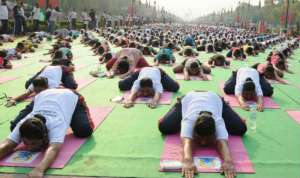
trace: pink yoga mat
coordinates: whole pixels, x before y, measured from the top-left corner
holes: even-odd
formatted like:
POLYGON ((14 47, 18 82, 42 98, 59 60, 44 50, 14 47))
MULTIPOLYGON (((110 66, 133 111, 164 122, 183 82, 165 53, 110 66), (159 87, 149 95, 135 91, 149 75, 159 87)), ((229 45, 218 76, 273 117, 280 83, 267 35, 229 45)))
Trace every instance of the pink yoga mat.
MULTIPOLYGON (((163 93, 160 100, 158 104, 161 105, 170 105, 172 102, 172 97, 173 93, 171 92, 163 92, 163 93)), ((147 104, 151 103, 152 99, 152 98, 148 97, 150 98, 142 97, 140 97, 136 99, 135 104, 147 104)), ((130 93, 129 91, 127 92, 125 92, 124 97, 123 95, 124 99, 125 100, 129 97, 130 93)))
POLYGON ((96 78, 80 78, 76 80, 78 85, 78 89, 76 90, 80 90, 86 87, 95 81, 96 81, 96 78))
MULTIPOLYGON (((65 141, 57 157, 57 158, 50 167, 51 168, 55 168, 60 169, 65 167, 65 166, 68 162, 81 146, 82 145, 84 144, 87 139, 83 139, 77 138, 72 134, 67 134, 65 138, 65 141)), ((95 125, 95 129, 101 124, 112 110, 112 108, 110 107, 93 107, 95 108, 90 108, 91 116, 93 119, 95 125)), ((0 161, 0 166, 19 167, 36 167, 40 162, 44 156, 44 153, 38 153, 36 158, 32 160, 33 161, 29 163, 25 163, 7 162, 10 158, 11 155, 7 157, 0 161)), ((25 148, 23 146, 19 146, 16 150, 21 150, 25 148)))
MULTIPOLYGON (((230 106, 235 107, 240 107, 240 105, 238 101, 234 95, 226 95, 223 90, 224 86, 224 83, 222 83, 220 84, 224 99, 224 100, 230 104, 230 106)), ((263 98, 264 100, 264 107, 270 109, 279 109, 280 107, 279 105, 272 100, 273 99, 269 97, 265 97, 263 98)))
POLYGON ((293 119, 299 124, 300 124, 300 111, 287 111, 288 115, 293 119))
MULTIPOLYGON (((175 75, 176 79, 177 80, 184 80, 184 75, 182 74, 177 74, 175 75)), ((191 81, 192 80, 203 81, 203 79, 197 76, 190 76, 191 81)), ((212 76, 211 75, 207 75, 207 77, 209 81, 212 80, 212 76)))
POLYGON ((15 80, 19 77, 0 77, 0 84, 1 84, 11 81, 15 80))
MULTIPOLYGON (((240 173, 255 173, 252 163, 249 159, 247 152, 242 141, 241 137, 234 136, 230 136, 228 142, 231 153, 236 170, 240 173)), ((165 142, 164 149, 162 153, 161 160, 162 161, 167 160, 180 161, 182 157, 181 142, 180 136, 181 135, 177 134, 175 135, 171 135, 166 137, 165 142)), ((195 148, 193 156, 196 157, 200 156, 203 157, 219 157, 219 153, 218 155, 216 148, 212 147, 197 147, 199 148, 195 148)), ((204 168, 206 169, 201 169, 197 171, 201 172, 219 172, 219 170, 204 168)), ((171 171, 174 172, 178 172, 176 171, 171 171)))

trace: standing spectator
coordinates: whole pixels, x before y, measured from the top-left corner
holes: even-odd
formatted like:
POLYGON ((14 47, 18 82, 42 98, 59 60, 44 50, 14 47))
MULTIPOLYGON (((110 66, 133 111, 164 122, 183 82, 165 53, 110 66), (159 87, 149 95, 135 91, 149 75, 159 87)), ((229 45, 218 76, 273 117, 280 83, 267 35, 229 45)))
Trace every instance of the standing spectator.
POLYGON ((72 30, 76 29, 76 25, 77 15, 77 11, 76 13, 75 8, 73 8, 73 9, 69 14, 69 16, 71 24, 71 29, 74 29, 72 30))
POLYGON ((27 17, 25 16, 24 5, 23 1, 20 2, 20 6, 21 20, 21 25, 22 27, 21 28, 24 35, 25 35, 25 34, 27 31, 27 24, 26 23, 27 17))
POLYGON ((95 29, 96 25, 96 15, 94 9, 91 9, 89 15, 89 16, 91 20, 90 25, 90 29, 93 29, 91 30, 95 29))
POLYGON ((52 9, 50 18, 49 19, 49 25, 50 23, 49 31, 51 34, 54 33, 54 32, 56 28, 56 22, 57 22, 59 17, 61 14, 59 8, 59 7, 54 8, 56 9, 52 9))
POLYGON ((52 11, 52 7, 49 5, 46 11, 46 15, 45 16, 47 17, 45 17, 47 24, 47 32, 50 33, 50 19, 52 11))
POLYGON ((39 22, 40 12, 40 8, 38 3, 36 3, 36 5, 33 9, 32 13, 33 25, 33 30, 36 31, 34 32, 39 31, 39 22))
POLYGON ((2 23, 0 34, 7 34, 8 32, 8 8, 6 2, 6 0, 4 0, 1 2, 0 9, 0 15, 1 25, 2 23))
POLYGON ((14 7, 13 10, 14 22, 15 20, 14 27, 14 32, 15 36, 19 36, 21 34, 22 28, 22 16, 20 6, 20 1, 17 1, 17 3, 14 7))
POLYGON ((82 15, 83 25, 84 23, 84 29, 87 30, 90 20, 90 16, 89 18, 87 11, 86 13, 86 9, 84 9, 84 10, 81 15, 82 15))

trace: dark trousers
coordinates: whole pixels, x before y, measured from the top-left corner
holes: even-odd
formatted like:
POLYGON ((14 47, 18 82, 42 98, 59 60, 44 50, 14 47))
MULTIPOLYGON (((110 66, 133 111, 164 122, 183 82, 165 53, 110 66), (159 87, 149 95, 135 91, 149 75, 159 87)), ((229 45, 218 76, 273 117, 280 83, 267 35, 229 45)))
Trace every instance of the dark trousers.
MULTIPOLYGON (((224 92, 229 95, 235 94, 235 88, 236 82, 237 72, 233 72, 231 77, 225 83, 224 88, 224 92)), ((269 82, 261 75, 260 76, 260 82, 261 88, 263 92, 263 95, 267 97, 271 97, 273 94, 273 88, 269 82)))
POLYGON ((33 31, 35 32, 39 31, 39 20, 33 20, 33 31))
MULTIPOLYGON (((180 87, 178 83, 168 76, 165 72, 161 70, 161 82, 163 87, 165 91, 173 92, 177 92, 178 91, 180 87)), ((141 71, 138 71, 132 74, 128 77, 120 81, 119 82, 119 89, 122 91, 126 91, 131 90, 132 87, 134 83, 138 78, 139 76, 139 72, 141 71)))
POLYGON ((74 29, 72 30, 76 29, 76 19, 71 19, 71 29, 74 29))
POLYGON ((8 34, 8 20, 1 20, 1 25, 2 23, 0 34, 8 34))
MULTIPOLYGON (((180 132, 181 127, 182 115, 182 106, 181 102, 177 102, 169 111, 159 122, 158 126, 161 133, 165 135, 171 134, 175 134, 179 132, 180 132)), ((222 116, 224 120, 225 124, 227 130, 230 135, 234 135, 241 136, 245 134, 247 130, 247 126, 246 125, 241 119, 239 115, 222 99, 223 105, 222 116)))
POLYGON ((20 17, 16 17, 18 18, 15 18, 14 30, 14 34, 16 35, 20 35, 22 30, 22 18, 20 17))
MULTIPOLYGON (((94 126, 90 116, 89 110, 84 101, 84 100, 82 96, 80 96, 73 114, 70 126, 72 130, 74 135, 81 138, 88 137, 93 133, 94 126)), ((16 127, 18 123, 30 113, 32 112, 34 104, 34 102, 31 102, 30 104, 25 107, 13 121, 11 121, 10 129, 11 131, 16 127)))
POLYGON ((23 31, 24 35, 27 31, 27 23, 25 18, 23 17, 21 17, 22 33, 23 31))

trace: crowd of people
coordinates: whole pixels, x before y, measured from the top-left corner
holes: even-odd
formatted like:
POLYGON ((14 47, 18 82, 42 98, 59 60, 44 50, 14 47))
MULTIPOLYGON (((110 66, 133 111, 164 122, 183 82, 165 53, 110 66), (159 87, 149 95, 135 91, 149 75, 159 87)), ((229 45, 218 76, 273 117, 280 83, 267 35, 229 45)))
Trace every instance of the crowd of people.
MULTIPOLYGON (((172 68, 174 73, 184 74, 184 80, 189 81, 192 76, 197 76, 208 82, 208 75, 219 66, 229 71, 232 61, 243 61, 266 51, 270 52, 264 63, 259 63, 252 66, 242 67, 232 73, 232 75, 225 83, 223 91, 229 95, 235 95, 242 109, 249 111, 250 107, 247 101, 256 100, 256 110, 264 112, 264 96, 272 97, 274 90, 268 80, 275 80, 284 84, 287 82, 282 79, 285 73, 294 73, 289 69, 288 62, 294 50, 299 48, 299 38, 275 34, 260 34, 242 29, 238 29, 226 27, 201 25, 172 25, 152 24, 134 28, 97 28, 94 10, 89 13, 83 12, 85 28, 79 31, 67 29, 55 30, 55 22, 60 14, 59 9, 53 9, 49 18, 49 27, 48 32, 35 32, 30 34, 27 39, 17 44, 15 48, 0 50, 0 68, 13 69, 11 60, 21 60, 24 53, 33 52, 45 40, 55 39, 55 43, 48 53, 51 57, 50 64, 39 71, 25 83, 26 91, 22 94, 9 99, 6 106, 11 107, 26 99, 30 96, 35 96, 33 100, 11 123, 11 133, 6 140, 0 144, 0 158, 8 155, 22 140, 29 150, 36 151, 46 147, 47 149, 43 160, 29 175, 33 177, 42 175, 55 159, 63 143, 67 128, 71 127, 75 136, 82 137, 87 137, 91 135, 94 128, 84 99, 76 90, 78 86, 74 77, 75 67, 73 63, 72 42, 79 37, 82 44, 91 49, 95 55, 99 56, 99 64, 106 66, 107 71, 104 76, 100 71, 90 71, 93 77, 121 78, 117 87, 122 91, 130 91, 130 95, 124 102, 124 108, 132 108, 137 97, 149 97, 153 98, 148 108, 156 109, 164 91, 175 92, 180 91, 180 84, 162 69, 162 65, 172 68), (207 63, 201 60, 201 52, 213 54, 207 63), (92 31, 88 30, 88 26, 96 30, 92 31), (176 54, 180 55, 180 59, 176 58, 176 54)), ((183 166, 182 171, 185 178, 192 178, 196 172, 192 157, 192 146, 194 142, 204 145, 215 142, 223 160, 222 170, 227 178, 234 178, 236 173, 228 145, 228 135, 244 135, 248 129, 244 120, 226 103, 222 97, 211 91, 191 91, 177 101, 159 122, 158 130, 164 135, 181 132, 183 153, 182 160, 183 166)), ((19 32, 25 29, 21 6, 15 8, 16 30, 19 32)), ((72 27, 76 26, 76 12, 72 11, 69 15, 72 27)), ((2 35, 0 39, 2 43, 14 41, 13 37, 2 35)), ((34 8, 34 19, 38 20, 39 5, 34 8)), ((2 23, 2 32, 7 32, 6 22, 2 23)), ((38 22, 35 22, 35 30, 39 29, 38 22)))
POLYGON ((104 12, 100 14, 93 9, 89 10, 85 9, 80 13, 73 8, 71 8, 69 12, 62 12, 58 6, 52 6, 51 4, 46 8, 44 9, 40 7, 39 3, 37 3, 32 7, 30 9, 28 4, 25 5, 23 1, 19 0, 15 3, 5 0, 0 0, 0 15, 1 27, 0 34, 13 34, 17 36, 23 35, 29 32, 37 32, 42 30, 41 24, 46 24, 46 29, 43 29, 49 33, 53 33, 56 29, 60 22, 68 22, 68 28, 73 30, 80 28, 89 29, 91 30, 102 27, 115 27, 135 25, 142 25, 148 22, 149 24, 150 19, 145 17, 125 15, 112 15, 109 13, 104 12), (9 21, 13 21, 13 32, 10 32, 9 21), (29 24, 32 26, 29 28, 29 24), (79 25, 76 23, 80 22, 79 25))

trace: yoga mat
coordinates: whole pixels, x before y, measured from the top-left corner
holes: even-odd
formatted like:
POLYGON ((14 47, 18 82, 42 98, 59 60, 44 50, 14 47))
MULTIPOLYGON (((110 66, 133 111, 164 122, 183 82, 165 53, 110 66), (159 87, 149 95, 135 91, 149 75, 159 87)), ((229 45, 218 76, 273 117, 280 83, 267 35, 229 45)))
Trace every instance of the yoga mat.
POLYGON ((78 85, 78 86, 77 90, 81 90, 89 85, 95 81, 96 81, 96 78, 80 78, 76 80, 78 85))
MULTIPOLYGON (((203 79, 197 76, 190 76, 190 80, 203 81, 205 81, 203 79)), ((175 76, 176 80, 184 80, 184 75, 182 74, 176 74, 175 76)), ((207 75, 208 81, 211 81, 212 80, 212 76, 211 75, 207 75)))
MULTIPOLYGON (((158 104, 161 105, 170 105, 172 102, 172 97, 173 93, 171 92, 163 92, 163 95, 162 93, 161 98, 158 104)), ((136 99, 134 103, 137 104, 147 104, 151 103, 152 99, 152 97, 140 97, 136 99)), ((124 99, 123 101, 127 99, 129 97, 130 93, 130 91, 128 91, 126 92, 125 93, 123 97, 124 99)))
POLYGON ((300 123, 300 111, 286 111, 291 118, 295 120, 299 125, 300 123))
MULTIPOLYGON (((36 153, 32 155, 31 154, 30 152, 24 152, 24 145, 20 145, 16 150, 18 150, 16 152, 8 156, 0 161, 0 166, 19 167, 36 167, 42 160, 44 156, 44 153, 36 153), (23 156, 26 155, 28 156, 23 156)), ((60 169, 65 167, 65 166, 72 157, 80 147, 84 144, 87 139, 87 138, 81 139, 83 138, 76 138, 72 133, 68 133, 65 138, 65 141, 56 159, 50 167, 51 168, 55 168, 60 169)), ((105 119, 112 110, 112 108, 110 107, 93 107, 95 108, 90 108, 91 116, 94 122, 95 128, 96 129, 105 119)))
MULTIPOLYGON (((242 140, 241 137, 235 136, 230 136, 228 142, 234 164, 237 171, 237 172, 250 174, 251 173, 255 173, 252 163, 249 159, 247 151, 246 151, 242 140)), ((176 135, 170 135, 166 137, 165 142, 165 143, 161 157, 161 161, 168 160, 180 161, 182 157, 181 139, 179 134, 174 134, 176 135)), ((194 149, 193 157, 219 157, 219 155, 215 147, 198 147, 194 149)), ((197 170, 200 172, 219 172, 219 170, 207 168, 202 168, 197 170)), ((177 172, 178 170, 176 171, 170 171, 173 172, 177 172)), ((161 170, 159 170, 163 172, 165 171, 161 170)))
MULTIPOLYGON (((220 84, 223 95, 224 100, 230 104, 230 106, 235 107, 240 107, 240 105, 237 99, 234 95, 229 95, 225 94, 223 90, 224 86, 224 83, 222 83, 220 84)), ((264 103, 264 108, 271 109, 280 109, 280 106, 271 99, 273 98, 267 97, 263 97, 264 103)))
POLYGON ((11 81, 15 80, 19 77, 0 77, 0 84, 1 84, 11 81))

